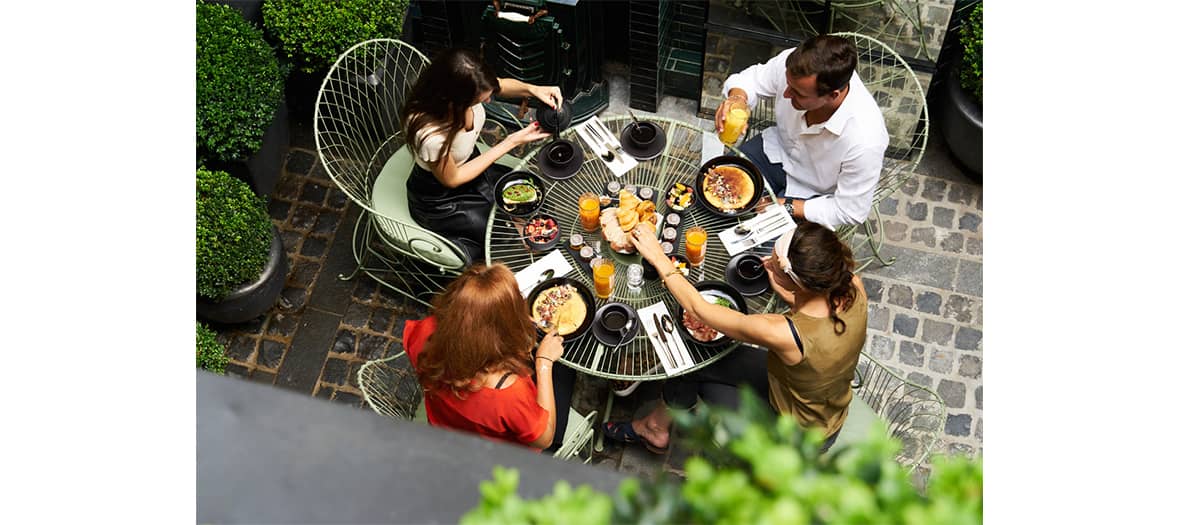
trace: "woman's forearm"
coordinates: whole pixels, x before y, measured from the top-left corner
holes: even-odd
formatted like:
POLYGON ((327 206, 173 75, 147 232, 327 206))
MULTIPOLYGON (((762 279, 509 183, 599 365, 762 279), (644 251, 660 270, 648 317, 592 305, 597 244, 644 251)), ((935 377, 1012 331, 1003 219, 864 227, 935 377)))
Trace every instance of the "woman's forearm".
POLYGON ((538 359, 536 367, 537 403, 548 412, 548 419, 545 431, 533 445, 542 445, 537 448, 547 448, 552 442, 556 427, 556 412, 554 388, 552 374, 552 363, 546 360, 538 359))
POLYGON ((500 88, 499 95, 508 98, 520 98, 530 95, 529 88, 533 85, 511 78, 499 78, 500 88))
POLYGON ((476 178, 485 171, 501 157, 511 151, 517 145, 514 141, 507 139, 497 144, 461 166, 455 167, 449 172, 450 176, 446 176, 446 170, 442 176, 437 176, 442 184, 449 188, 454 188, 462 185, 476 178))

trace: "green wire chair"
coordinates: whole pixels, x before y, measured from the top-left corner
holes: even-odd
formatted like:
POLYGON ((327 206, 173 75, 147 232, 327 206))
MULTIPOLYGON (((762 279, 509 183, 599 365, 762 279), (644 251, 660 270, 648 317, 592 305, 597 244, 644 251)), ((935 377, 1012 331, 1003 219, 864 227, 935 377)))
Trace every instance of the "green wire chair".
MULTIPOLYGON (((417 224, 409 213, 405 184, 415 163, 402 135, 401 112, 413 83, 430 62, 421 52, 405 42, 391 39, 375 39, 356 44, 340 56, 326 75, 317 97, 313 125, 317 153, 329 177, 362 210, 353 230, 352 248, 357 267, 353 274, 339 277, 347 281, 363 271, 378 282, 427 307, 432 296, 442 290, 467 264, 462 251, 447 239, 417 224)), ((496 163, 515 166, 520 160, 506 155, 496 163)), ((488 126, 501 126, 489 118, 488 126)))
MULTIPOLYGON (((390 357, 366 362, 358 371, 358 383, 364 398, 370 407, 379 414, 397 419, 426 422, 426 416, 423 392, 409 359, 403 351, 390 357)), ((584 463, 589 463, 592 457, 589 445, 592 441, 597 411, 593 411, 584 416, 571 407, 562 445, 554 454, 555 459, 568 460, 578 457, 585 451, 584 463)))
POLYGON ((926 460, 941 434, 946 415, 946 404, 937 393, 902 377, 869 355, 862 352, 852 387, 855 395, 849 409, 849 414, 833 448, 844 447, 862 440, 867 436, 870 426, 878 420, 883 420, 891 436, 899 440, 903 445, 896 460, 911 473, 926 460))
MULTIPOLYGON (((858 259, 858 272, 875 260, 886 266, 892 265, 896 258, 884 259, 880 252, 883 233, 879 204, 913 176, 924 154, 928 137, 928 117, 925 92, 920 80, 903 58, 889 46, 870 36, 847 32, 831 34, 849 39, 859 51, 857 74, 878 103, 882 111, 890 139, 880 179, 874 191, 872 209, 864 224, 839 227, 837 232, 843 240, 851 243, 855 253, 861 254, 866 244, 871 252, 858 259), (863 238, 856 239, 858 228, 863 234, 863 238)), ((750 115, 745 140, 749 140, 775 123, 773 100, 761 97, 750 115)))

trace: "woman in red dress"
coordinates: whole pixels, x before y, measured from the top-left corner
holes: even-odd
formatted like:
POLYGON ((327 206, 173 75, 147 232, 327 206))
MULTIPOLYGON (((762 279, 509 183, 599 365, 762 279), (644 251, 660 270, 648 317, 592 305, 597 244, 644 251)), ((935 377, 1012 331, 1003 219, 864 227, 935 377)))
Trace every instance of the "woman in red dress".
POLYGON ((554 451, 560 446, 567 421, 574 377, 573 370, 556 363, 563 353, 562 337, 555 334, 544 336, 533 357, 536 329, 512 271, 499 263, 490 265, 476 264, 468 268, 435 299, 433 315, 420 321, 407 321, 403 334, 403 343, 425 392, 425 407, 430 424, 474 433, 486 438, 554 451))

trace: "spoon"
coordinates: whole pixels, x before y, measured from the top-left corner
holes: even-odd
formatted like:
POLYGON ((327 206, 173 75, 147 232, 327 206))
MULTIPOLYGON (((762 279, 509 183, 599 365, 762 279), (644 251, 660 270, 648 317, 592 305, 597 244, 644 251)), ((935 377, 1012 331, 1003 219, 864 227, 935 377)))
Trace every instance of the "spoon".
POLYGON ((619 341, 612 349, 612 354, 620 347, 624 340, 625 336, 630 330, 634 323, 634 317, 631 317, 624 326, 619 333, 619 341))
POLYGON ((633 112, 629 108, 628 111, 630 115, 633 119, 635 123, 635 124, 639 124, 641 122, 639 120, 633 112))

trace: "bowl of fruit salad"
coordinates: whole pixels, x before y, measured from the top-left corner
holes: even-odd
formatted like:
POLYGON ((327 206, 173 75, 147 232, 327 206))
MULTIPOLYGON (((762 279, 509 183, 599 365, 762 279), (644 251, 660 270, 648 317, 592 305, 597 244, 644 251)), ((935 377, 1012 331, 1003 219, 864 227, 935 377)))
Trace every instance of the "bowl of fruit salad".
POLYGON ((560 237, 560 229, 555 218, 549 215, 543 214, 537 214, 529 219, 523 226, 522 236, 531 250, 538 252, 545 252, 551 250, 558 245, 558 241, 560 237))

